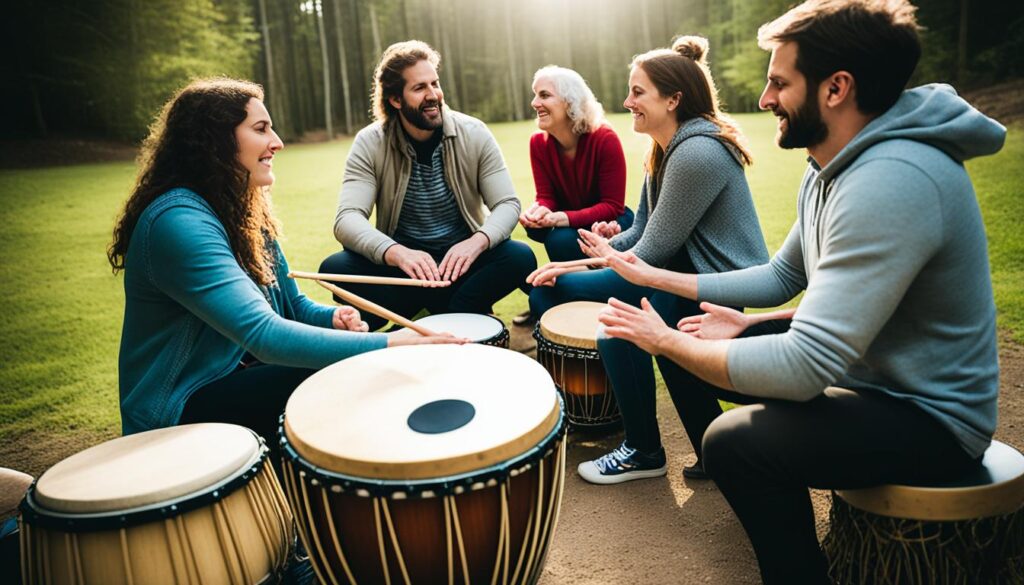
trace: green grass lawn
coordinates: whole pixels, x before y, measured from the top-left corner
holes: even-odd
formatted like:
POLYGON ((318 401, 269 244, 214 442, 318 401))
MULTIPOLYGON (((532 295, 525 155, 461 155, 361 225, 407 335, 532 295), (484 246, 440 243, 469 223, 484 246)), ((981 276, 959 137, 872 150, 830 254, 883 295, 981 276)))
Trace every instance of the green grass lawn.
MULTIPOLYGON (((134 180, 134 164, 114 163, 0 172, 0 246, 0 296, 6 303, 0 326, 0 466, 15 466, 36 474, 53 461, 48 442, 87 444, 119 433, 117 357, 123 307, 122 279, 112 276, 105 256, 114 220, 134 180)), ((316 270, 322 258, 339 249, 331 232, 349 139, 329 143, 288 146, 275 160, 277 180, 274 191, 276 211, 284 226, 283 247, 293 269, 316 270)), ((1024 230, 1016 226, 1023 210, 1019 188, 1024 182, 1024 142, 1018 126, 1001 154, 969 164, 987 225, 1000 328, 1018 343, 1024 341, 1024 230)), ((777 250, 795 218, 795 194, 806 162, 803 151, 782 151, 773 145, 774 119, 766 114, 737 116, 749 138, 756 164, 747 172, 770 250, 777 250)), ((528 204, 534 193, 528 155, 528 136, 535 130, 532 122, 492 125, 506 158, 520 198, 528 204)), ((628 203, 636 209, 641 177, 641 161, 649 140, 631 133, 627 116, 617 114, 611 120, 623 139, 628 165, 628 203)), ((526 307, 526 297, 517 291, 498 305, 497 310, 506 321, 526 307)), ((326 292, 307 281, 299 283, 305 292, 321 302, 329 301, 326 292)), ((513 237, 527 240, 520 227, 513 237)), ((533 245, 543 262, 543 248, 533 245)))

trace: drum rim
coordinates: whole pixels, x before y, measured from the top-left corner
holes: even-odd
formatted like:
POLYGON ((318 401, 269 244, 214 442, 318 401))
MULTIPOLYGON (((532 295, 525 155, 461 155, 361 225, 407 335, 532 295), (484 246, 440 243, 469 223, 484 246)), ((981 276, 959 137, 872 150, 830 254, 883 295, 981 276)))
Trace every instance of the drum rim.
POLYGON ((551 308, 542 315, 535 325, 535 331, 543 333, 546 331, 548 341, 569 348, 578 349, 593 350, 596 354, 597 343, 597 339, 584 338, 580 338, 555 332, 543 327, 544 323, 544 317, 553 311, 565 310, 573 305, 583 305, 581 304, 601 306, 605 304, 596 301, 580 300, 561 304, 551 308), (561 342, 571 341, 578 345, 567 345, 561 342), (560 342, 555 342, 549 341, 553 338, 558 338, 560 342))
MULTIPOLYGON (((1012 514, 1024 508, 1024 474, 1000 482, 975 486, 940 487, 891 484, 852 490, 834 490, 835 494, 856 509, 881 516, 926 521, 959 521, 1012 514), (919 497, 923 495, 928 497, 924 502, 919 497)), ((993 440, 992 443, 1016 450, 1000 441, 993 440)))
MULTIPOLYGON (((516 457, 530 450, 559 425, 564 409, 550 374, 540 363, 518 352, 484 344, 467 344, 464 349, 451 345, 406 346, 367 353, 334 364, 312 375, 293 392, 285 408, 284 429, 293 448, 316 467, 349 476, 391 480, 430 479, 474 472, 516 457), (416 447, 426 441, 408 426, 404 414, 395 419, 398 431, 409 450, 343 449, 330 425, 337 425, 338 418, 315 411, 334 397, 347 395, 320 386, 338 372, 367 363, 376 368, 383 364, 403 363, 406 355, 419 359, 426 355, 435 358, 431 366, 445 366, 470 360, 495 359, 489 373, 506 371, 506 366, 529 371, 529 377, 513 377, 511 382, 529 381, 529 391, 501 393, 511 408, 514 401, 527 405, 522 412, 526 419, 509 419, 502 410, 489 409, 491 419, 505 421, 498 434, 484 435, 486 444, 465 443, 470 437, 458 437, 452 434, 437 434, 439 449, 434 450, 429 442, 422 450, 416 447)), ((480 392, 481 384, 466 381, 464 374, 456 372, 451 376, 460 382, 462 390, 449 392, 440 387, 426 399, 495 394, 480 392)), ((352 444, 361 445, 371 441, 355 439, 352 444)), ((390 369, 400 373, 405 365, 401 365, 390 369)), ((358 391, 365 380, 361 379, 360 385, 350 386, 358 391)), ((422 406, 423 400, 417 399, 416 404, 407 406, 422 406)), ((361 438, 373 431, 367 428, 361 438)), ((485 419, 474 417, 474 422, 485 419)))
POLYGON ((580 359, 600 360, 600 352, 595 348, 585 348, 565 345, 551 340, 545 337, 541 329, 540 320, 534 327, 533 336, 537 343, 537 348, 538 352, 545 351, 561 357, 580 359))
POLYGON ((478 313, 473 313, 459 312, 457 313, 439 313, 427 315, 415 320, 416 324, 432 317, 451 315, 469 315, 475 317, 485 317, 494 321, 499 325, 499 331, 495 334, 485 339, 474 341, 474 343, 488 344, 500 342, 504 338, 508 338, 509 334, 509 330, 504 321, 493 315, 478 313))
POLYGON ((360 497, 388 497, 395 499, 428 498, 475 490, 490 486, 492 480, 501 480, 525 470, 551 453, 566 432, 567 424, 562 397, 556 393, 558 401, 558 417, 555 426, 534 447, 504 462, 468 472, 440 477, 417 479, 376 479, 340 473, 319 467, 311 463, 295 450, 285 433, 284 414, 279 419, 278 437, 284 463, 293 463, 298 467, 300 477, 312 476, 311 484, 321 485, 338 493, 351 492, 360 497))
POLYGON ((251 482, 262 470, 269 456, 269 450, 264 439, 250 429, 246 429, 258 440, 258 447, 247 463, 231 474, 210 486, 176 498, 120 510, 80 513, 52 511, 46 508, 37 501, 35 494, 37 480, 33 482, 19 506, 23 520, 30 525, 69 532, 93 532, 110 529, 125 528, 148 523, 157 520, 172 518, 203 507, 224 499, 251 482))

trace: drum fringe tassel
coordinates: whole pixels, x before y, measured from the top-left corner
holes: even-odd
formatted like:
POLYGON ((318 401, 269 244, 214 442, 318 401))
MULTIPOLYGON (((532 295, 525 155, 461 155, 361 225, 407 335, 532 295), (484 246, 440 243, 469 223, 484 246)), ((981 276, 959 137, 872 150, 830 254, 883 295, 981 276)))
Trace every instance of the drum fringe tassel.
POLYGON ((830 515, 830 530, 821 544, 829 561, 830 576, 836 585, 869 584, 879 585, 918 584, 951 585, 984 583, 994 585, 1024 584, 1024 508, 1008 515, 953 522, 929 522, 881 516, 858 510, 833 493, 833 506, 830 515))

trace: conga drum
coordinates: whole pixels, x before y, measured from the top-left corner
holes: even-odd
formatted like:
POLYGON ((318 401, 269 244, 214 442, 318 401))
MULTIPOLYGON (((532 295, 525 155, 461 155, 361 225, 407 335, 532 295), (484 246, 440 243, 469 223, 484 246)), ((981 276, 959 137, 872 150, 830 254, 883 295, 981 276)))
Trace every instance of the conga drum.
POLYGON ((1019 584, 1024 582, 1024 455, 1005 444, 993 440, 978 467, 971 473, 956 480, 930 485, 890 485, 834 492, 830 519, 830 530, 822 543, 830 564, 830 574, 835 583, 923 585, 982 584, 1019 584))
POLYGON ((427 328, 439 333, 447 332, 461 338, 467 338, 474 342, 509 349, 509 331, 501 320, 493 316, 473 313, 446 313, 430 315, 414 321, 427 328))
POLYGON ((93 447, 55 464, 34 483, 22 503, 22 578, 24 583, 121 585, 196 583, 241 584, 277 582, 295 537, 293 520, 261 439, 245 427, 216 423, 203 423, 167 428, 121 437, 93 447))
POLYGON ((597 347, 598 313, 607 306, 603 303, 578 301, 556 306, 545 312, 535 327, 534 336, 537 341, 537 359, 549 372, 564 400, 567 418, 570 424, 577 427, 607 427, 621 421, 621 415, 610 382, 607 378, 597 347))
POLYGON ((281 433, 287 493, 295 511, 301 537, 319 579, 326 583, 376 584, 381 583, 536 583, 558 518, 565 466, 564 427, 560 400, 546 371, 525 355, 489 346, 469 344, 405 346, 365 353, 322 369, 300 385, 287 402, 281 433))

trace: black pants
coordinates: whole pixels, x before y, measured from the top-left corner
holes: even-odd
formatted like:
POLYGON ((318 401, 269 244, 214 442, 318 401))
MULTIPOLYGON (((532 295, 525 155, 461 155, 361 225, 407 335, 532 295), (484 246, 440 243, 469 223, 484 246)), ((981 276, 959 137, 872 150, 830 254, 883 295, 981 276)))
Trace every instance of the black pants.
POLYGON ((235 424, 250 428, 265 439, 270 451, 271 460, 275 468, 280 472, 280 453, 277 434, 278 421, 292 392, 308 377, 317 370, 264 364, 258 364, 245 368, 241 368, 232 373, 197 390, 187 401, 179 423, 220 422, 235 424))
MULTIPOLYGON (((469 271, 446 288, 424 288, 354 284, 342 284, 342 288, 385 307, 407 318, 412 318, 424 308, 433 314, 456 312, 479 313, 491 313, 493 304, 521 286, 530 272, 536 268, 536 257, 527 244, 513 240, 507 240, 484 252, 471 265, 469 271)), ((352 251, 343 251, 330 256, 320 265, 320 272, 327 273, 395 277, 407 277, 398 267, 377 264, 352 251)), ((363 312, 363 318, 373 331, 387 324, 383 318, 363 312)), ((436 255, 434 260, 439 263, 444 255, 436 255)))
MULTIPOLYGON (((823 489, 853 489, 888 483, 909 483, 947 479, 964 473, 976 462, 961 448, 950 431, 916 405, 875 391, 831 388, 809 402, 772 401, 736 408, 719 416, 710 424, 703 438, 703 464, 739 518, 754 547, 764 584, 829 584, 826 561, 816 539, 814 517, 808 487, 823 489)), ((725 400, 735 399, 734 392, 723 396, 725 400)))

